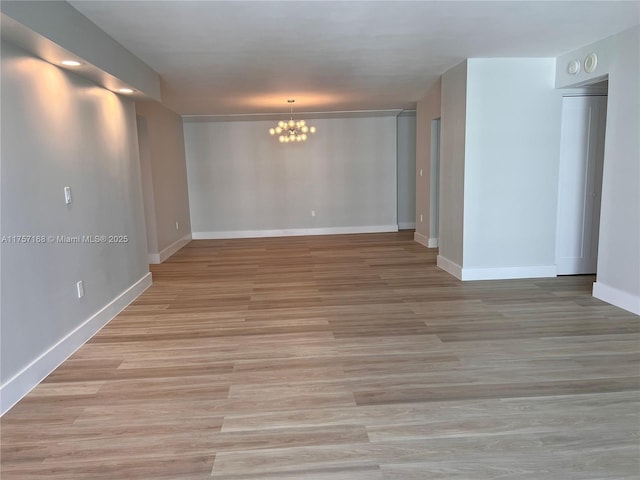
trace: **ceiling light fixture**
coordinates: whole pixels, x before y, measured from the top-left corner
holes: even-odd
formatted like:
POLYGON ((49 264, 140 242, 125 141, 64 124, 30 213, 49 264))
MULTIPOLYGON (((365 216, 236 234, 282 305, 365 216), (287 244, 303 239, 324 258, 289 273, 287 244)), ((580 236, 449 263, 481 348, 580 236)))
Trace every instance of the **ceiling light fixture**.
POLYGON ((289 121, 279 121, 276 127, 268 129, 271 136, 278 135, 279 142, 284 143, 306 141, 309 134, 317 132, 315 126, 308 126, 304 120, 294 121, 292 109, 295 101, 293 98, 286 101, 290 104, 290 117, 289 121))
POLYGON ((82 63, 78 61, 74 60, 64 60, 60 62, 63 65, 73 67, 77 67, 82 65, 82 63))
POLYGON ((120 93, 126 94, 130 94, 134 92, 135 91, 129 88, 119 88, 117 91, 120 93))

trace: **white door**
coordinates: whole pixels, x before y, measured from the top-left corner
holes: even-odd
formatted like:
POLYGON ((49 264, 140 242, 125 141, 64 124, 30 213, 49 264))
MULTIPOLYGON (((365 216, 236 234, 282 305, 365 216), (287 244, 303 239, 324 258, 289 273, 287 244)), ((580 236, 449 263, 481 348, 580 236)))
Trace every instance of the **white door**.
POLYGON ((559 176, 557 246, 556 259, 558 275, 585 274, 596 273, 604 149, 607 96, 578 96, 563 98, 560 169, 559 176))

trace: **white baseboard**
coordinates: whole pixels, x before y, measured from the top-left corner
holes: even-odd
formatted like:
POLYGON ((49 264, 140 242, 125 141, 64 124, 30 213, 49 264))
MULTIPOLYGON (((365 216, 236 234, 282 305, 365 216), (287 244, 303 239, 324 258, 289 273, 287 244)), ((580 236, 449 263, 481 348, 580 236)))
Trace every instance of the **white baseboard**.
POLYGON ((449 273, 458 279, 462 279, 462 268, 455 263, 440 255, 437 255, 437 266, 443 270, 449 273))
POLYGON ((401 230, 406 230, 415 229, 416 225, 416 223, 414 222, 399 222, 398 225, 398 229, 401 230))
POLYGON ((510 267, 494 268, 463 268, 438 254, 437 259, 437 266, 459 279, 464 281, 485 280, 517 279, 528 278, 544 278, 556 276, 556 265, 544 266, 510 267))
POLYGON ((429 238, 426 236, 418 232, 414 232, 414 241, 424 246, 429 248, 428 245, 429 238))
POLYGON ((192 235, 193 239, 221 239, 244 238, 278 237, 291 236, 330 235, 347 234, 398 232, 398 225, 378 225, 376 226, 329 227, 327 228, 303 228, 268 230, 254 230, 232 231, 216 231, 194 232, 192 235))
POLYGON ((556 277, 556 265, 550 265, 548 266, 535 266, 513 267, 491 268, 462 268, 462 275, 461 280, 465 281, 478 280, 490 280, 513 279, 556 277))
POLYGON ((148 263, 153 264, 158 264, 162 263, 191 241, 192 239, 192 234, 190 233, 180 239, 176 241, 164 249, 159 253, 152 253, 148 254, 148 263))
POLYGON ((431 238, 417 232, 415 232, 414 235, 414 241, 415 241, 428 248, 437 248, 438 246, 438 239, 436 238, 431 238))
POLYGON ((593 283, 593 289, 592 293, 594 297, 635 314, 640 316, 640 296, 625 292, 597 281, 593 283))
POLYGON ((0 387, 0 415, 3 415, 77 350, 152 284, 152 278, 151 273, 147 273, 139 280, 50 348, 0 387))

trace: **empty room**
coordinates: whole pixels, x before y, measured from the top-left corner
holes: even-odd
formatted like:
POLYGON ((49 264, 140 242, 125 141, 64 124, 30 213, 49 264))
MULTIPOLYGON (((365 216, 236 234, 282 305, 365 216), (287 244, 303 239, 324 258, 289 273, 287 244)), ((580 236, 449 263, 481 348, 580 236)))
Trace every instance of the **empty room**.
POLYGON ((480 480, 630 480, 640 478, 640 7, 638 1, 116 1, 1 1, 0 144, 0 479, 424 480, 435 479, 480 480))

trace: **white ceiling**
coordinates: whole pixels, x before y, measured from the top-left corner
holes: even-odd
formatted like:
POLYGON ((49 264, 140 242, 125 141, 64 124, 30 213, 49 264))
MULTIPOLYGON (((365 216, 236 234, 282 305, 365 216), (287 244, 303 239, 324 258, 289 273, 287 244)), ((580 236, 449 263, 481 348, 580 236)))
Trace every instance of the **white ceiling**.
POLYGON ((342 2, 320 1, 91 1, 70 1, 70 4, 161 75, 163 103, 180 114, 233 114, 266 113, 288 110, 287 98, 296 98, 296 111, 313 112, 394 109, 411 109, 440 74, 468 57, 553 57, 636 25, 640 22, 640 2, 634 1, 510 1, 500 2, 478 1, 354 1, 342 2))

